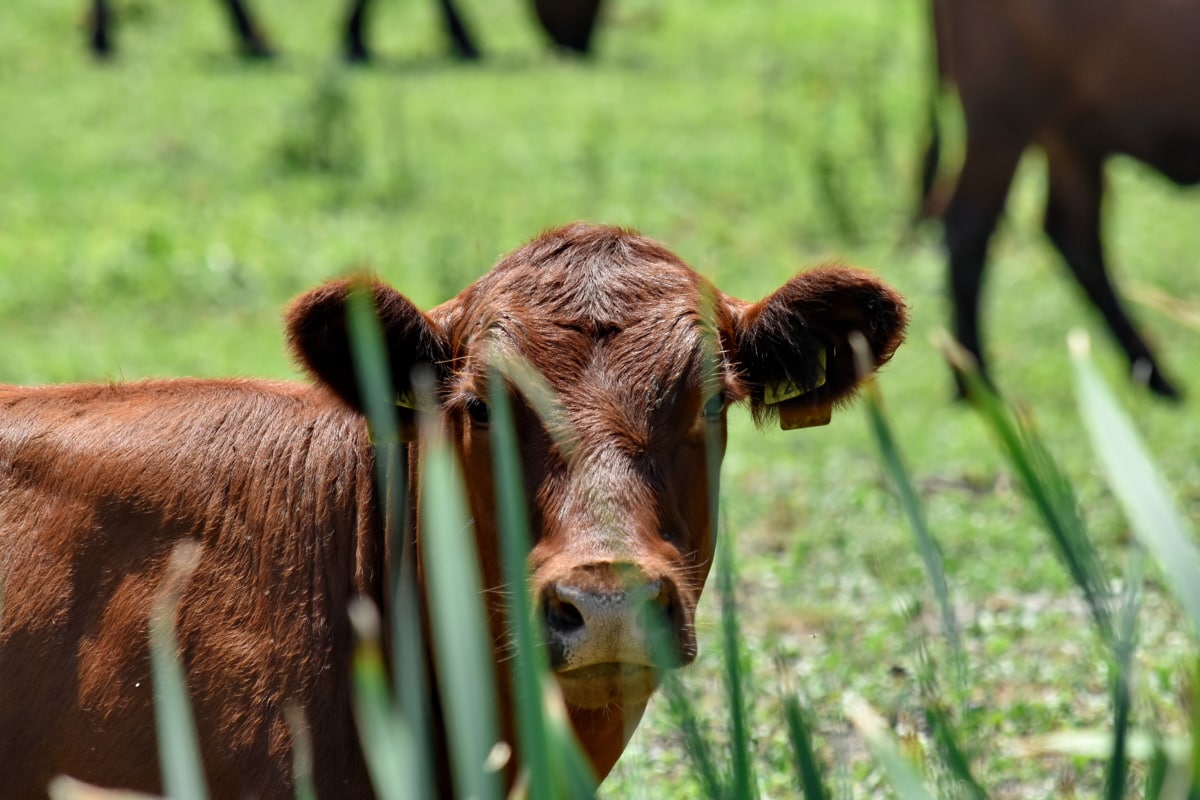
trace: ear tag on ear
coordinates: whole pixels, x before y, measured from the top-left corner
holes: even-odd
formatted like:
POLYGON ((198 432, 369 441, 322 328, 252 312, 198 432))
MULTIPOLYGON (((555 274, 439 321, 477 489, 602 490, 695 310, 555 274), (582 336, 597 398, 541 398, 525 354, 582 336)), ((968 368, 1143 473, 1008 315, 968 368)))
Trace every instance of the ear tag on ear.
POLYGON ((411 388, 398 394, 395 402, 397 407, 403 408, 411 410, 416 410, 417 406, 415 394, 411 388))
POLYGON ((768 405, 776 405, 790 399, 801 396, 805 392, 787 379, 768 383, 764 388, 764 403, 768 405))
MULTIPOLYGON (((399 432, 399 441, 404 442, 409 442, 417 440, 417 427, 414 414, 403 413, 398 415, 399 432)), ((395 403, 398 408, 408 411, 417 411, 416 393, 410 388, 399 393, 396 398, 395 403)))
POLYGON ((791 430, 828 425, 831 421, 832 411, 832 403, 824 403, 816 405, 802 402, 785 402, 779 405, 780 427, 784 430, 791 430))
POLYGON ((826 373, 827 357, 825 348, 820 348, 817 358, 819 366, 819 370, 815 380, 811 386, 803 388, 786 379, 766 384, 764 388, 764 403, 768 405, 776 405, 803 395, 823 386, 826 382, 826 373))

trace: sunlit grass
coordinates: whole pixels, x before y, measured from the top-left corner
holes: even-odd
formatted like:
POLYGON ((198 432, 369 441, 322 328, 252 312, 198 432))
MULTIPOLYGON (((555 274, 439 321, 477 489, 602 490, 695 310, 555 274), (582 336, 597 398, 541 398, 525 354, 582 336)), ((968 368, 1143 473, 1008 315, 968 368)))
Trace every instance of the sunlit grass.
MULTIPOLYGON (((944 265, 933 228, 910 233, 928 81, 924 1, 812 4, 615 0, 591 63, 564 62, 540 49, 523 3, 464 4, 493 60, 467 68, 444 61, 431 2, 382 4, 375 29, 379 66, 339 74, 364 150, 359 172, 335 178, 283 168, 278 153, 331 66, 338 2, 262 0, 255 4, 285 55, 277 64, 250 68, 233 59, 224 20, 215 4, 135 3, 117 63, 98 69, 83 52, 78 1, 15 4, 0 31, 0 381, 27 383, 189 374, 294 377, 280 334, 278 308, 300 290, 352 268, 375 269, 424 308, 442 301, 542 227, 576 218, 633 225, 663 240, 731 293, 755 300, 811 261, 834 257, 877 270, 909 298, 914 321, 909 340, 880 379, 890 422, 930 532, 938 540, 971 676, 964 718, 951 719, 964 735, 981 783, 1046 797, 1074 779, 1079 795, 1102 791, 1103 771, 1071 757, 1016 758, 1007 745, 1068 727, 1096 729, 1111 722, 1107 655, 1067 572, 1052 555, 1039 516, 978 416, 950 404, 950 382, 928 333, 946 324, 944 265)), ((939 642, 942 616, 900 505, 892 498, 865 414, 845 409, 825 431, 760 433, 733 412, 722 521, 733 540, 753 750, 764 795, 789 796, 795 780, 777 686, 787 677, 811 712, 814 746, 843 794, 868 797, 879 789, 879 770, 847 730, 842 697, 854 691, 890 719, 905 721, 921 711, 914 623, 939 642)), ((1040 233, 1044 187, 1037 155, 1023 165, 992 253, 984 312, 995 377, 1009 399, 1033 411, 1041 438, 1070 482, 1109 579, 1122 574, 1132 530, 1104 480, 1070 389, 1073 366, 1059 342, 1077 324, 1094 331, 1095 366, 1135 421, 1187 521, 1200 517, 1200 423, 1192 404, 1164 408, 1125 384, 1124 366, 1040 233)), ((1109 171, 1106 229, 1114 277, 1187 301, 1199 297, 1197 193, 1177 192, 1140 165, 1118 159, 1109 171)), ((1192 688, 1181 667, 1194 661, 1187 622, 1148 557, 1135 671, 1134 727, 1153 721, 1180 735, 1192 688)), ((701 796, 662 695, 652 705, 624 761, 600 792, 609 797, 701 796)), ((701 657, 684 679, 701 730, 725 736, 719 603, 710 590, 700 608, 701 657)), ((1132 310, 1184 383, 1200 357, 1200 336, 1154 306, 1133 305, 1132 310)), ((943 674, 951 713, 960 708, 943 674)))

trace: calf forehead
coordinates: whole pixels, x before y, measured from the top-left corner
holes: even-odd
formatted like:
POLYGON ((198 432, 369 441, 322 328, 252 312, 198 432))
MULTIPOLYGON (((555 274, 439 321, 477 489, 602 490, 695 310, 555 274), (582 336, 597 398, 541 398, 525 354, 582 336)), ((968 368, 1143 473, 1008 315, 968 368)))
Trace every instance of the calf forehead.
POLYGON ((555 324, 597 333, 624 329, 655 317, 669 317, 698 312, 700 277, 664 249, 650 251, 614 247, 598 252, 576 247, 553 253, 522 257, 528 247, 509 256, 464 294, 464 323, 487 324, 489 317, 504 316, 530 326, 555 324))
POLYGON ((704 306, 716 298, 715 290, 671 253, 653 241, 618 229, 596 226, 573 226, 550 233, 508 256, 487 275, 445 307, 456 370, 487 367, 477 363, 488 345, 495 345, 531 363, 553 384, 614 383, 613 388, 677 381, 699 356, 703 338, 699 334, 703 319, 712 315, 704 306))

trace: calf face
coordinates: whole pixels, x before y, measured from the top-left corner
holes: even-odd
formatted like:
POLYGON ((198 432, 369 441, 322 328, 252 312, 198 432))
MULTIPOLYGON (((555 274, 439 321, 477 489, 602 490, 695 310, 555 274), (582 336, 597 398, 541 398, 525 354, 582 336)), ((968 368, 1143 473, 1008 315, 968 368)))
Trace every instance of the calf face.
MULTIPOLYGON (((873 368, 888 360, 902 339, 907 314, 900 296, 861 270, 827 267, 805 272, 756 305, 724 295, 657 242, 614 228, 576 224, 547 233, 510 255, 457 297, 425 313, 384 284, 369 283, 385 333, 396 395, 409 405, 414 367, 427 364, 435 376, 437 413, 461 460, 486 586, 502 587, 492 470, 489 390, 498 365, 523 365, 536 379, 505 381, 513 403, 533 541, 528 563, 553 668, 576 730, 602 778, 615 761, 658 682, 651 632, 666 630, 670 659, 684 665, 696 657, 694 614, 714 553, 715 468, 724 450, 728 406, 746 402, 759 422, 778 417, 788 425, 827 421, 832 405, 851 396, 859 380, 849 340, 856 331, 866 338, 873 368)), ((328 284, 298 299, 288 312, 289 335, 294 352, 313 375, 355 408, 363 406, 352 370, 344 316, 350 281, 328 284)), ((497 651, 504 647, 502 592, 487 593, 497 651)))

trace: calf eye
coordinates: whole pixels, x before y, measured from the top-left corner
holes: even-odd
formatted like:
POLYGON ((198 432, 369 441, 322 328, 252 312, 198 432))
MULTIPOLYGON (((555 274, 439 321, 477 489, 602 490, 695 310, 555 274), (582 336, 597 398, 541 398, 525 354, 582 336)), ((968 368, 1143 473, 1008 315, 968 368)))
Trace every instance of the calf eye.
POLYGON ((479 425, 486 425, 490 420, 490 409, 487 403, 476 397, 470 397, 466 403, 466 410, 472 421, 479 425))
POLYGON ((705 418, 713 419, 719 417, 726 405, 726 398, 723 392, 718 392, 708 399, 703 407, 702 414, 705 418))

